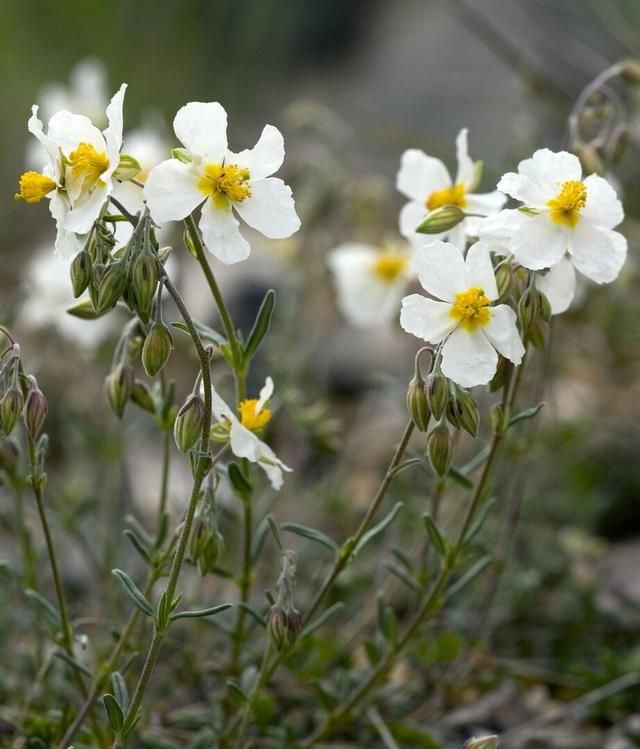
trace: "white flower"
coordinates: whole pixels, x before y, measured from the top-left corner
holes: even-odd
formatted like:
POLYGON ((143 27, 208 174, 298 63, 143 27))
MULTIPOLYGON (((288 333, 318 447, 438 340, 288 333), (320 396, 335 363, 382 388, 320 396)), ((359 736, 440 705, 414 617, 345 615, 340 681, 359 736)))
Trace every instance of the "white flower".
POLYGON ((522 266, 535 270, 552 268, 567 254, 575 269, 599 284, 610 282, 617 277, 626 258, 627 243, 622 234, 611 230, 623 220, 622 206, 610 184, 599 175, 592 175, 583 180, 580 162, 575 155, 543 149, 535 152, 532 158, 522 161, 518 167, 518 173, 507 173, 500 180, 497 188, 523 203, 528 211, 513 233, 509 249, 522 266))
POLYGON ((188 163, 175 159, 166 160, 151 171, 144 192, 152 217, 159 223, 184 219, 200 205, 202 209, 199 225, 207 249, 224 263, 234 263, 246 259, 250 253, 250 245, 240 233, 235 211, 252 227, 270 238, 286 238, 298 230, 300 221, 296 213, 291 190, 281 179, 269 176, 279 169, 284 159, 284 145, 281 133, 274 126, 266 125, 255 147, 236 154, 227 148, 227 114, 219 103, 191 102, 180 109, 174 118, 174 131, 185 147, 188 163))
POLYGON ((495 374, 499 353, 517 365, 522 359, 524 348, 517 330, 515 312, 507 305, 490 306, 499 297, 494 273, 487 247, 479 242, 470 247, 465 261, 462 251, 450 244, 437 241, 415 251, 414 264, 420 282, 426 291, 440 301, 415 294, 403 298, 400 322, 404 330, 432 344, 442 343, 442 373, 465 388, 489 382, 495 374))
POLYGON ((41 172, 28 171, 20 179, 20 191, 16 197, 35 204, 47 196, 50 202, 50 211, 57 224, 56 251, 68 258, 81 248, 82 242, 77 235, 86 235, 98 217, 113 187, 112 175, 119 163, 119 154, 122 141, 122 108, 126 84, 123 84, 111 100, 106 112, 109 125, 103 133, 84 115, 73 114, 66 110, 56 113, 49 121, 46 134, 38 114, 38 106, 34 104, 27 128, 46 150, 47 162, 41 172))
MULTIPOLYGON (((401 166, 397 176, 397 189, 411 200, 400 212, 400 232, 416 246, 424 245, 425 237, 414 230, 429 212, 445 205, 456 205, 468 212, 489 215, 501 209, 506 199, 497 191, 479 195, 473 192, 478 184, 481 164, 472 162, 468 154, 467 139, 467 130, 463 128, 457 136, 456 143, 458 167, 454 182, 447 168, 439 159, 427 155, 421 150, 411 149, 404 152, 401 159, 401 166)), ((449 241, 461 249, 465 249, 467 237, 476 236, 477 218, 471 217, 465 219, 448 232, 436 236, 449 241)))
POLYGON ((401 298, 413 274, 411 267, 411 253, 405 249, 378 248, 365 244, 350 243, 341 245, 329 253, 328 260, 337 294, 338 307, 350 324, 359 327, 373 327, 397 318, 401 298))
POLYGON ((273 393, 274 387, 272 379, 268 377, 258 399, 248 399, 241 402, 239 407, 240 413, 240 420, 212 386, 212 409, 214 417, 220 422, 227 423, 230 429, 229 437, 231 450, 238 457, 247 459, 251 462, 257 463, 265 472, 274 489, 279 490, 283 483, 283 471, 293 471, 274 454, 270 447, 260 440, 256 433, 262 429, 271 419, 271 413, 267 406, 269 400, 273 393))

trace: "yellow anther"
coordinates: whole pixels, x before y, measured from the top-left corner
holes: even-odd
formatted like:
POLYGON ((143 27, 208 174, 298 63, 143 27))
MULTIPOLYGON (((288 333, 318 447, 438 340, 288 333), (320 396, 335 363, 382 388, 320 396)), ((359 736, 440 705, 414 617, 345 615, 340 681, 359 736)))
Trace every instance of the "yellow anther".
POLYGON ((578 223, 580 211, 585 207, 587 198, 587 190, 585 185, 581 181, 573 180, 564 182, 558 195, 547 202, 550 212, 550 217, 553 222, 557 224, 563 224, 573 228, 578 223))
POLYGON ((97 151, 94 146, 85 142, 81 142, 76 149, 69 154, 69 158, 73 178, 77 180, 83 180, 83 189, 91 191, 100 181, 100 177, 109 167, 109 161, 106 153, 97 151))
POLYGON ((383 281, 391 283, 397 279, 405 270, 408 264, 408 257, 392 250, 383 250, 375 260, 372 269, 374 275, 383 281))
POLYGON ((15 196, 16 199, 21 199, 31 204, 39 202, 57 187, 56 183, 52 178, 34 171, 28 171, 21 176, 19 182, 19 191, 15 196))
POLYGON ((427 209, 431 211, 446 205, 455 205, 461 208, 466 208, 467 204, 465 193, 465 188, 463 184, 459 183, 450 187, 435 191, 430 194, 425 202, 427 209))
POLYGON ((465 291, 455 295, 454 301, 450 313, 451 317, 458 321, 463 328, 469 331, 473 331, 479 327, 487 324, 491 318, 491 313, 489 307, 490 301, 487 297, 483 289, 479 287, 472 287, 465 291))
POLYGON ((256 408, 258 404, 258 399, 246 399, 241 402, 239 406, 241 424, 248 429, 255 432, 260 430, 270 421, 272 416, 271 411, 265 406, 256 414, 256 408))
POLYGON ((204 169, 204 175, 198 180, 198 188, 207 198, 211 197, 217 209, 223 209, 228 207, 228 202, 241 202, 252 195, 248 181, 250 177, 249 170, 233 164, 207 164, 204 169))

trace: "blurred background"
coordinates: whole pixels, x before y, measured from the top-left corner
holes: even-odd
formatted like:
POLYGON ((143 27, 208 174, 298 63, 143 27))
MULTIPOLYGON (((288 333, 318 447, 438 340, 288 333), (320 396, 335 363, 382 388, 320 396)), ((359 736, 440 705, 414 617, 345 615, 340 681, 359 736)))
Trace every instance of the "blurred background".
MULTIPOLYGON (((350 327, 337 310, 325 256, 344 241, 398 241, 397 215, 405 200, 394 189, 402 150, 419 147, 455 168, 455 134, 468 126, 471 158, 484 160, 483 192, 494 188, 497 178, 539 147, 569 148, 567 118, 582 89, 604 69, 623 58, 640 55, 640 5, 634 0, 247 0, 113 0, 108 3, 59 0, 55 3, 0 3, 0 79, 2 87, 0 142, 0 320, 15 332, 50 403, 52 502, 70 545, 65 567, 79 597, 86 595, 85 567, 108 570, 124 551, 118 529, 128 512, 144 521, 153 515, 161 444, 150 420, 134 412, 118 424, 101 393, 115 341, 127 315, 115 311, 97 325, 68 319, 64 309, 72 300, 65 266, 53 258, 53 229, 46 205, 31 206, 13 200, 19 175, 33 165, 26 124, 33 102, 47 118, 58 104, 92 115, 100 127, 105 104, 123 80, 129 84, 125 100, 125 147, 148 169, 176 145, 170 124, 177 109, 189 100, 220 101, 228 111, 230 148, 236 150, 253 145, 266 121, 282 130, 288 152, 281 176, 292 185, 303 227, 293 238, 275 242, 251 235, 253 254, 247 262, 230 268, 214 263, 237 325, 248 331, 266 288, 278 290, 278 305, 271 338, 251 375, 250 390, 256 394, 268 373, 276 380, 280 410, 272 439, 279 455, 295 469, 278 501, 266 495, 262 509, 274 507, 283 519, 311 524, 340 539, 349 533, 374 489, 405 419, 404 394, 417 344, 395 322, 367 331, 350 327)), ((570 311, 554 322, 550 352, 537 355, 524 403, 547 401, 537 433, 525 430, 514 443, 504 479, 506 510, 490 520, 484 543, 511 567, 506 580, 495 572, 495 604, 479 635, 475 627, 478 603, 487 592, 482 584, 450 613, 448 640, 423 646, 422 666, 448 675, 429 687, 429 707, 454 715, 449 729, 463 733, 482 723, 502 732, 536 716, 560 699, 575 696, 640 667, 637 633, 640 622, 640 325, 638 160, 640 133, 637 90, 620 91, 625 136, 606 169, 625 202, 629 258, 620 280, 607 288, 585 287, 570 311), (474 666, 454 669, 470 634, 477 638, 474 666), (477 715, 462 710, 481 703, 477 715)), ((592 739, 582 734, 580 747, 638 746, 638 683, 587 713, 592 739)), ((176 246, 171 269, 195 317, 216 326, 215 310, 192 259, 180 246, 180 233, 169 228, 162 241, 176 246)), ((194 366, 178 333, 171 368, 180 399, 190 390, 194 366)), ((420 476, 401 480, 393 492, 420 514, 427 502, 420 476)), ((171 501, 177 518, 183 506, 189 471, 177 458, 172 467, 171 501)), ((1 555, 11 555, 11 503, 2 499, 1 555)), ((383 564, 374 572, 354 571, 341 592, 365 590, 371 576, 384 577, 383 564)), ((0 666, 0 704, 17 677, 0 666)), ((234 510, 230 499, 224 533, 236 533, 234 510)), ((12 647, 7 625, 0 628, 0 647, 12 647)), ((458 519, 454 505, 442 508, 444 522, 458 519)), ((553 736, 545 746, 574 747, 553 736)), ((472 455, 473 447, 463 442, 459 455, 472 455)), ((395 535, 412 526, 410 513, 395 535)), ((118 599, 106 580, 103 595, 118 599)))

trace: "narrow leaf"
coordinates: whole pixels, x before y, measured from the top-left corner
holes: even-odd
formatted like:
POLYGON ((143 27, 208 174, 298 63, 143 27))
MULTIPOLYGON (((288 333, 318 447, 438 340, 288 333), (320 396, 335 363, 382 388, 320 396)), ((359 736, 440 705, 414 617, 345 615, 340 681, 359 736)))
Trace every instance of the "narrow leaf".
POLYGON ((132 529, 126 529, 122 532, 128 540, 141 557, 148 563, 152 560, 148 551, 144 546, 141 540, 132 529))
MULTIPOLYGON (((217 346, 225 345, 227 342, 225 337, 212 328, 200 322, 194 321, 194 325, 195 329, 202 341, 214 343, 217 346)), ((189 334, 189 330, 185 323, 181 321, 177 321, 170 324, 177 329, 189 334)))
POLYGON ((232 604, 227 603, 216 606, 199 610, 191 610, 176 612, 172 613, 169 618, 173 621, 184 618, 200 618, 213 616, 232 607, 232 604))
POLYGON ((246 602, 240 601, 236 605, 246 611, 257 623, 266 628, 267 624, 266 618, 256 609, 252 606, 246 602))
POLYGON ((386 563, 385 568, 402 582, 415 593, 420 594, 423 592, 423 588, 408 574, 401 568, 399 566, 392 563, 386 563))
POLYGON ((477 518, 469 531, 465 540, 465 544, 469 544, 483 526, 486 519, 490 511, 496 504, 496 499, 491 499, 486 502, 477 518))
POLYGON ((112 574, 118 578, 122 585, 125 593, 130 599, 146 616, 153 617, 154 613, 152 605, 146 598, 133 581, 124 571, 116 568, 112 570, 112 574))
POLYGON ((400 463, 391 471, 390 476, 394 477, 403 471, 417 464, 423 463, 423 458, 410 458, 400 463))
POLYGON ((432 544, 439 556, 445 557, 447 553, 447 546, 445 541, 429 515, 426 512, 423 516, 423 521, 432 544))
POLYGON ((448 599, 460 591, 476 578, 492 561, 490 555, 486 555, 477 562, 445 592, 445 598, 448 599))
POLYGON ((93 676, 90 670, 70 655, 64 650, 58 648, 54 652, 55 657, 56 657, 63 661, 77 671, 90 678, 93 676))
POLYGON ((330 537, 318 530, 302 525, 295 523, 286 523, 282 525, 282 529, 316 542, 337 553, 339 546, 330 537))
POLYGON ((308 637, 314 633, 318 629, 322 626, 339 611, 343 609, 345 605, 343 602, 337 602, 326 610, 316 619, 306 627, 303 630, 300 635, 300 639, 308 637))
POLYGON ((124 722, 124 717, 123 712, 115 697, 109 693, 103 695, 102 700, 110 723, 115 733, 119 735, 122 730, 124 722))
POLYGON ((280 550, 282 551, 284 550, 284 546, 281 534, 277 524, 273 517, 269 515, 267 518, 267 522, 277 544, 280 550))
POLYGON ((459 485, 468 490, 472 489, 474 485, 472 481, 466 477, 462 471, 458 469, 451 465, 448 476, 453 479, 459 485))
POLYGON ((246 344, 244 348, 244 360, 245 364, 249 363, 254 356, 261 343, 267 334, 269 330, 276 299, 276 295, 274 289, 268 289, 258 311, 254 325, 250 333, 246 344))
POLYGON ((41 608, 46 617, 51 625, 59 629, 62 627, 62 623, 61 616, 57 608, 46 599, 39 593, 32 589, 26 589, 25 594, 31 601, 41 608))
POLYGON ((361 539, 354 549, 352 554, 355 556, 374 538, 385 530, 393 521, 403 506, 403 502, 398 502, 387 516, 379 523, 367 532, 361 539))
POLYGON ((129 693, 125 682, 120 672, 116 670, 111 676, 111 681, 115 699, 123 714, 128 710, 129 704, 129 693))
POLYGON ((510 420, 508 426, 510 427, 519 422, 533 418, 538 414, 545 404, 543 401, 535 406, 524 410, 514 415, 510 420))

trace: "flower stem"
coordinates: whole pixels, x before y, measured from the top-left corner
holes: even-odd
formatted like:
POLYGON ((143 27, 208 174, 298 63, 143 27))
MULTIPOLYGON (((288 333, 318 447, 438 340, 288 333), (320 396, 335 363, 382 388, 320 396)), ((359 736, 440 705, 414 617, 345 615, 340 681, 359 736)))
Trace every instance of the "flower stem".
MULTIPOLYGON (((240 579, 240 600, 243 604, 248 602, 252 579, 252 566, 251 553, 253 533, 253 518, 251 496, 243 500, 243 556, 242 571, 240 579)), ((244 607, 240 605, 233 635, 233 645, 230 670, 233 674, 237 671, 241 648, 244 637, 244 625, 246 612, 244 607)))

